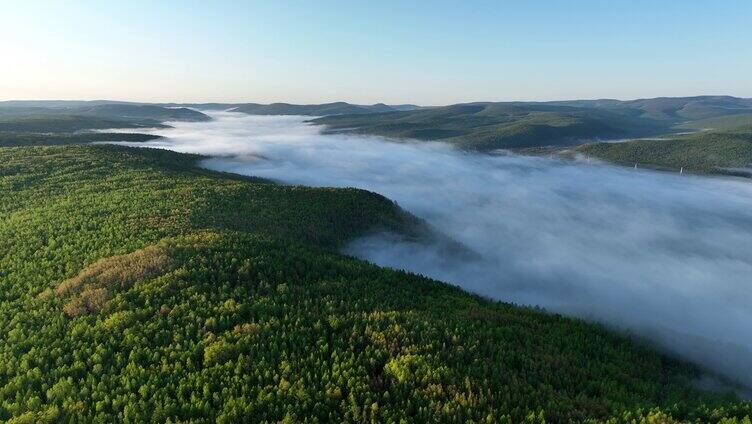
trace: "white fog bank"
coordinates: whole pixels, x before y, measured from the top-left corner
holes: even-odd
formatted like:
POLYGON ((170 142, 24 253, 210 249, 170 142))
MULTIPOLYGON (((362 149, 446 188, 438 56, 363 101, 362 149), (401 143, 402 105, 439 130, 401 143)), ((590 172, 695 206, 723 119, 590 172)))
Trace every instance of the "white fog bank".
POLYGON ((198 123, 172 123, 176 128, 153 131, 168 138, 133 144, 215 156, 202 162, 207 168, 269 178, 289 183, 317 186, 358 187, 383 194, 482 256, 478 261, 449 257, 438 246, 410 244, 387 234, 354 241, 346 252, 381 265, 414 271, 449 282, 494 299, 539 306, 556 311, 596 320, 648 337, 669 350, 752 386, 752 181, 671 174, 598 164, 587 164, 532 157, 501 156, 461 153, 442 143, 391 142, 379 138, 320 134, 320 128, 303 123, 304 117, 252 116, 223 112, 213 114, 215 121, 198 123))

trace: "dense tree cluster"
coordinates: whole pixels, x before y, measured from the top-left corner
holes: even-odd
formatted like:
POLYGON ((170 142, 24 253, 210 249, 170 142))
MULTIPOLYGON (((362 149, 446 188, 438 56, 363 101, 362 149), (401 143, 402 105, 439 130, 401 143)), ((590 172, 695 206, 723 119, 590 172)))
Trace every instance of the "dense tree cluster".
POLYGON ((703 393, 690 386, 700 371, 595 325, 533 309, 485 300, 443 283, 407 273, 387 270, 336 253, 336 249, 352 238, 381 228, 413 238, 421 235, 420 222, 383 197, 360 190, 294 187, 196 169, 194 156, 163 151, 102 146, 0 148, 0 348, 0 421, 16 422, 477 422, 494 423, 595 421, 668 423, 673 421, 748 423, 752 406, 728 394, 703 393))

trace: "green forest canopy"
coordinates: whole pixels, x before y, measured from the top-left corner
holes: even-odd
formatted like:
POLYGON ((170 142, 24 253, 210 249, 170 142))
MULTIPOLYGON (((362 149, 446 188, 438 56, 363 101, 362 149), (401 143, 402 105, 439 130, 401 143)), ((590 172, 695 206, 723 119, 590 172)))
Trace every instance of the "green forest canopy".
POLYGON ((384 229, 413 238, 425 233, 421 223, 384 197, 360 190, 298 187, 207 171, 194 166, 198 157, 165 151, 107 146, 70 146, 0 148, 0 315, 0 419, 15 422, 242 422, 401 422, 561 422, 611 419, 615 422, 671 422, 669 418, 698 422, 738 422, 752 414, 752 406, 731 396, 699 392, 689 383, 701 374, 694 366, 666 357, 637 342, 582 321, 479 298, 448 285, 408 273, 386 270, 335 252, 351 238, 384 229))

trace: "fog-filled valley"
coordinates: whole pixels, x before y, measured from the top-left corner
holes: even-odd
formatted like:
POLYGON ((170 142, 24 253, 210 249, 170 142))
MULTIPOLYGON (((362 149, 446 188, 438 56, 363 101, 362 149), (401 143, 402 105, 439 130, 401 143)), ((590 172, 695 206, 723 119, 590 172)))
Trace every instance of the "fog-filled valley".
POLYGON ((207 423, 724 424, 752 424, 752 108, 751 1, 683 2, 285 2, 55 2, 34 0, 8 3, 0 15, 4 37, 0 85, 0 423, 207 423))
POLYGON ((752 305, 749 287, 752 270, 752 208, 752 184, 729 178, 682 175, 619 167, 588 161, 568 161, 541 157, 501 156, 462 152, 446 144, 389 140, 368 136, 322 134, 323 127, 307 123, 308 116, 251 116, 238 113, 212 112, 210 122, 171 122, 172 127, 150 131, 165 138, 132 145, 208 155, 201 164, 209 169, 268 178, 290 184, 362 188, 384 195, 478 255, 462 255, 438 243, 409 241, 384 232, 354 241, 344 251, 380 265, 421 273, 497 300, 535 306, 604 323, 658 343, 663 348, 752 387, 752 305))

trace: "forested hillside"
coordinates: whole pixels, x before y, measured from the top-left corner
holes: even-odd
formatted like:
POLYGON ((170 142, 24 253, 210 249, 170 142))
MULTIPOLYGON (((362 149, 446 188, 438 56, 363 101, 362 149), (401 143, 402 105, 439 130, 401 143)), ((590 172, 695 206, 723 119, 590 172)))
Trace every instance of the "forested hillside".
POLYGON ((752 113, 746 113, 742 114, 736 114, 704 119, 686 122, 678 125, 678 128, 709 131, 710 130, 732 130, 743 126, 752 127, 752 113))
POLYGON ((51 145, 78 144, 98 142, 110 142, 114 141, 123 142, 142 142, 160 138, 159 136, 147 134, 133 133, 89 132, 66 132, 52 133, 6 132, 0 131, 0 147, 20 146, 25 145, 34 146, 51 145))
POLYGON ((159 138, 159 136, 148 134, 120 132, 105 132, 105 130, 119 128, 167 127, 164 121, 170 120, 203 121, 211 119, 205 114, 189 109, 114 103, 99 104, 100 102, 0 102, 0 147, 19 146, 25 145, 34 146, 74 144, 117 141, 130 142, 141 142, 159 138))
POLYGON ((0 108, 0 132, 31 132, 42 133, 75 132, 119 128, 164 127, 164 121, 208 121, 210 117, 200 112, 185 108, 171 108, 149 105, 119 104, 94 104, 86 106, 78 106, 78 103, 72 103, 77 106, 70 106, 66 103, 60 103, 66 106, 46 107, 6 106, 0 108))
POLYGON ((749 169, 748 173, 752 173, 752 168, 748 168, 752 163, 752 125, 731 130, 709 131, 663 139, 637 140, 620 143, 596 143, 578 147, 579 152, 620 164, 631 165, 637 164, 677 170, 681 169, 715 173, 742 172, 745 167, 749 169))
POLYGON ((87 116, 55 112, 34 110, 22 114, 17 112, 4 114, 0 111, 0 132, 52 133, 73 132, 119 128, 164 127, 159 121, 148 119, 134 119, 126 120, 109 117, 87 116))
POLYGON ((381 229, 417 238, 426 232, 422 224, 384 197, 360 190, 304 188, 206 171, 194 166, 198 157, 157 150, 78 145, 70 146, 0 148, 0 341, 0 420, 10 422, 567 422, 610 419, 614 422, 740 422, 752 413, 752 406, 727 395, 699 392, 689 383, 701 374, 695 367, 663 356, 645 346, 591 324, 530 309, 484 300, 442 283, 407 273, 385 270, 335 252, 351 238, 381 229))
POLYGON ((698 96, 694 97, 659 98, 624 101, 610 99, 539 102, 480 102, 402 111, 388 111, 384 113, 326 116, 310 121, 316 124, 326 125, 327 131, 377 135, 388 137, 421 140, 437 140, 453 144, 464 149, 483 151, 502 149, 527 149, 543 147, 566 147, 599 140, 630 138, 672 133, 682 128, 729 128, 732 122, 737 126, 748 122, 752 107, 752 100, 727 96, 698 96))
POLYGON ((103 104, 86 107, 77 108, 69 110, 69 113, 87 116, 97 116, 124 119, 149 119, 161 121, 207 121, 212 118, 198 111, 183 107, 164 107, 152 105, 110 104, 103 104))
POLYGON ((482 151, 550 146, 568 146, 580 144, 589 140, 608 139, 667 132, 670 127, 666 122, 644 118, 628 116, 618 113, 590 108, 579 108, 564 106, 511 104, 505 103, 470 103, 442 107, 371 114, 328 116, 312 120, 313 124, 326 125, 326 131, 334 133, 338 132, 377 135, 388 137, 421 140, 437 140, 453 144, 463 149, 482 151))

